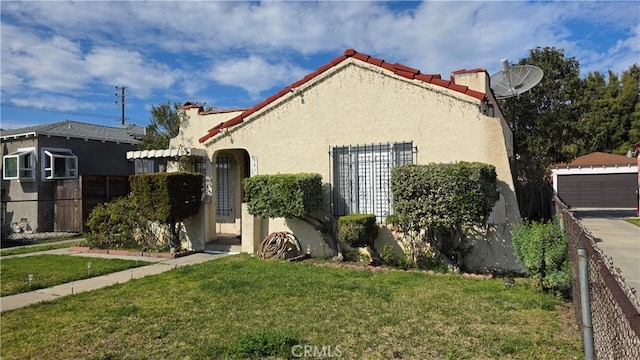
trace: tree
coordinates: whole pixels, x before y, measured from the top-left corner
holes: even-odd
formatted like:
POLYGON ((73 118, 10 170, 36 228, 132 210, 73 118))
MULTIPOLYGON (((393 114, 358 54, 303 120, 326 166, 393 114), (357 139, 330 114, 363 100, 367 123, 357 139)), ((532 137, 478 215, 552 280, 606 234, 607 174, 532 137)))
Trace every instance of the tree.
POLYGON ((178 135, 181 124, 186 121, 186 116, 178 103, 172 103, 169 101, 158 106, 152 105, 151 112, 150 124, 146 129, 146 133, 137 147, 141 150, 164 149, 168 148, 170 139, 178 135))
POLYGON ((588 74, 583 82, 585 91, 581 100, 581 104, 584 111, 580 119, 579 126, 585 146, 581 149, 580 154, 584 154, 597 151, 604 152, 610 152, 622 154, 631 149, 634 143, 640 140, 640 102, 638 96, 640 88, 640 68, 639 64, 634 64, 619 77, 616 73, 608 71, 608 82, 604 76, 598 72, 588 74))
POLYGON ((571 161, 578 153, 581 146, 580 134, 576 125, 581 117, 580 105, 577 101, 581 94, 583 83, 579 77, 579 62, 574 58, 566 58, 562 49, 546 47, 529 50, 529 57, 520 60, 519 64, 529 64, 539 66, 545 72, 542 81, 528 92, 517 97, 501 100, 500 105, 513 133, 515 156, 513 167, 516 178, 516 188, 521 212, 524 217, 538 219, 545 215, 544 202, 539 201, 544 192, 550 166, 553 164, 571 161))

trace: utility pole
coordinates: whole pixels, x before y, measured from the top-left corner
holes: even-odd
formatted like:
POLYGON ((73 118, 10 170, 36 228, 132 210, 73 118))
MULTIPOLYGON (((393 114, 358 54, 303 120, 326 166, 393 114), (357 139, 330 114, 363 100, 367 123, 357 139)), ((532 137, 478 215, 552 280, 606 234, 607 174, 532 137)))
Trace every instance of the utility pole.
POLYGON ((121 125, 125 125, 125 97, 125 89, 128 87, 122 86, 115 86, 115 88, 120 90, 120 94, 116 93, 115 96, 120 96, 120 102, 116 101, 115 102, 116 104, 120 103, 121 107, 121 125))

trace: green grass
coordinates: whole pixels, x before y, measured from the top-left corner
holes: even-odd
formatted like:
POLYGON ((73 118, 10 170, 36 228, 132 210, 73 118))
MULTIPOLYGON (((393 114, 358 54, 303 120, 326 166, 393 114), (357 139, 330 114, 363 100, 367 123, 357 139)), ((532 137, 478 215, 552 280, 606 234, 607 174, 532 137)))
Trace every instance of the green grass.
POLYGON ((373 273, 368 271, 319 267, 309 263, 269 262, 240 255, 220 259, 109 287, 3 313, 0 325, 2 359, 46 358, 67 359, 194 359, 259 358, 273 354, 290 358, 291 348, 297 343, 321 350, 339 350, 342 359, 582 359, 579 333, 572 321, 573 309, 551 296, 537 293, 522 281, 507 289, 501 279, 489 280, 468 279, 458 275, 428 275, 416 272, 373 273))
POLYGON ((35 246, 23 247, 19 247, 4 249, 0 250, 0 256, 6 256, 23 254, 43 251, 59 249, 66 248, 73 246, 78 245, 84 242, 81 238, 76 241, 58 244, 41 245, 35 246))
POLYGON ((149 262, 128 260, 81 257, 62 255, 45 255, 32 256, 3 259, 0 263, 0 295, 5 296, 53 286, 90 277, 102 275, 148 264, 149 262), (30 287, 28 279, 29 273, 34 276, 30 287), (89 272, 87 266, 87 262, 91 262, 91 267, 89 272))
POLYGON ((640 218, 625 218, 627 219, 623 219, 626 221, 639 227, 640 227, 640 218))

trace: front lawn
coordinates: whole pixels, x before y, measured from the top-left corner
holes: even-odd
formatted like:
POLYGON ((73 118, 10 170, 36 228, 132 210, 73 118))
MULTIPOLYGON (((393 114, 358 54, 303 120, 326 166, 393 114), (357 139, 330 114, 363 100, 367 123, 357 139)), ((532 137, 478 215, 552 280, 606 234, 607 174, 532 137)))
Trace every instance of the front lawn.
POLYGON ((50 255, 46 254, 4 259, 0 260, 0 296, 5 296, 53 286, 90 277, 102 275, 148 264, 149 262, 129 260, 94 258, 63 255, 50 255), (30 287, 29 285, 29 274, 34 276, 30 287), (90 270, 86 264, 91 263, 90 270))
POLYGON ((227 257, 106 288, 62 298, 54 302, 31 306, 3 313, 0 326, 2 359, 46 358, 67 359, 195 359, 258 358, 271 354, 292 358, 292 350, 299 355, 307 348, 310 354, 338 355, 346 359, 582 359, 579 333, 572 321, 573 309, 551 296, 538 293, 519 280, 514 287, 506 287, 502 279, 480 280, 454 275, 428 275, 423 273, 395 271, 386 273, 340 268, 319 267, 310 263, 271 262, 240 255, 227 257))
POLYGON ((639 227, 640 227, 640 218, 625 218, 627 219, 623 219, 626 221, 639 227))

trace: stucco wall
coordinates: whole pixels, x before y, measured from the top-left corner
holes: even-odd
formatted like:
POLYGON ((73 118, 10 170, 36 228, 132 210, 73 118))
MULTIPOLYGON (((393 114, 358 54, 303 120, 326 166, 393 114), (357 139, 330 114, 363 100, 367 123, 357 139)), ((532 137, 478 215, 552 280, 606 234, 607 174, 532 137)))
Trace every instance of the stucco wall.
MULTIPOLYGON (((500 181, 499 188, 503 200, 495 206, 504 207, 504 219, 496 219, 497 224, 489 234, 490 244, 478 242, 475 252, 478 263, 473 266, 517 267, 511 245, 510 229, 513 223, 520 220, 509 163, 505 133, 502 119, 481 114, 482 103, 477 99, 433 85, 399 77, 387 71, 354 59, 348 59, 299 88, 299 92, 286 95, 254 114, 242 124, 232 128, 225 134, 219 134, 205 144, 210 157, 220 149, 246 149, 254 161, 260 174, 312 172, 321 174, 324 182, 330 182, 330 150, 333 146, 412 141, 417 150, 417 163, 446 163, 458 161, 476 161, 494 164, 500 181)), ((213 121, 208 121, 210 127, 217 124, 213 121)))

